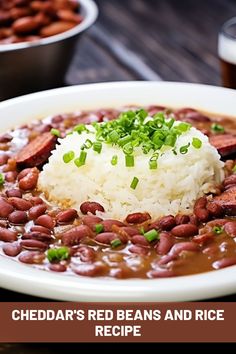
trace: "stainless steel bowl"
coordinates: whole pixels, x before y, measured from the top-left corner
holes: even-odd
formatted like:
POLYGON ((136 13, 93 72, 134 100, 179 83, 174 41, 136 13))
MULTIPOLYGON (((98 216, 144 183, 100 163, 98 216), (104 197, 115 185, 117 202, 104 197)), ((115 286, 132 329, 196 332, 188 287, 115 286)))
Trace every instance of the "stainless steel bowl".
POLYGON ((64 77, 74 52, 75 46, 82 33, 92 25, 95 21, 98 13, 98 9, 93 0, 79 0, 81 7, 81 13, 84 19, 81 23, 70 30, 63 33, 33 42, 0 45, 0 100, 11 98, 15 96, 56 87, 62 86, 64 77))

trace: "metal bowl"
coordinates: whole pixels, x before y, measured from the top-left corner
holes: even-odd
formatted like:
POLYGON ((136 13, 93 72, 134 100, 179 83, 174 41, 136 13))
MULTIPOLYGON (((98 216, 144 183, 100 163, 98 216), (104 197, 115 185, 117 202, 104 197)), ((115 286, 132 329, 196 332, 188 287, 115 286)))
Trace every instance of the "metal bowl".
POLYGON ((74 52, 75 46, 82 33, 94 23, 97 17, 98 10, 93 0, 79 0, 81 7, 81 13, 84 19, 80 24, 69 30, 60 34, 42 39, 34 42, 25 42, 14 44, 8 44, 0 45, 0 100, 11 98, 15 96, 56 87, 64 85, 63 80, 68 67, 74 52))

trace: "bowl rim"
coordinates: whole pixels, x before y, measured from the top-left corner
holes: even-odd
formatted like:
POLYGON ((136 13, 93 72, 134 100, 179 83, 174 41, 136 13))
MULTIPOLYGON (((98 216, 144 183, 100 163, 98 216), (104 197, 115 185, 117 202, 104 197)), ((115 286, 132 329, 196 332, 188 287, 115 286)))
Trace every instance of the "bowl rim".
POLYGON ((96 4, 93 0, 76 0, 80 3, 82 11, 84 12, 84 18, 82 22, 71 29, 56 35, 40 39, 34 42, 23 42, 12 44, 0 44, 0 52, 7 52, 37 47, 51 44, 56 43, 61 41, 75 36, 89 28, 96 20, 98 15, 98 8, 96 4))

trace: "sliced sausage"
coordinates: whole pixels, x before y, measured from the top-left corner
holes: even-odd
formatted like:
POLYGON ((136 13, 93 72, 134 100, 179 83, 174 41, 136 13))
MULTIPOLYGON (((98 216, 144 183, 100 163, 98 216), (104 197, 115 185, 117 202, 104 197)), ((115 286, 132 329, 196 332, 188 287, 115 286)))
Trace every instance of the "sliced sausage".
POLYGON ((56 140, 57 138, 49 132, 47 132, 40 135, 33 140, 28 144, 18 153, 16 161, 19 168, 21 168, 39 166, 46 162, 55 146, 56 140))
POLYGON ((232 154, 236 152, 236 136, 235 136, 231 134, 219 134, 215 135, 212 135, 209 139, 210 143, 217 149, 220 155, 224 157, 232 154))

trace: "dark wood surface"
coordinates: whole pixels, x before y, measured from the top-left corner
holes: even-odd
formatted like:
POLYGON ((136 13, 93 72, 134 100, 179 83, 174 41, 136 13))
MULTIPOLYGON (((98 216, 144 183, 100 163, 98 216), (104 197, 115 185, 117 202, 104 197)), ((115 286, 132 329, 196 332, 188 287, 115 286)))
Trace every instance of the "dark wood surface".
MULTIPOLYGON (((66 84, 70 85, 75 84, 105 81, 138 80, 156 80, 185 81, 220 85, 219 65, 217 55, 217 40, 218 32, 223 22, 236 14, 236 0, 230 0, 111 0, 97 0, 100 12, 99 17, 95 25, 86 33, 78 44, 73 61, 66 77, 66 84)), ((0 353, 17 353, 21 354, 36 353, 52 353, 59 348, 54 346, 44 345, 37 346, 29 345, 5 344, 0 346, 0 353)), ((43 301, 43 299, 28 296, 1 289, 1 301, 43 301)), ((236 294, 216 300, 229 301, 236 301, 236 294)))

